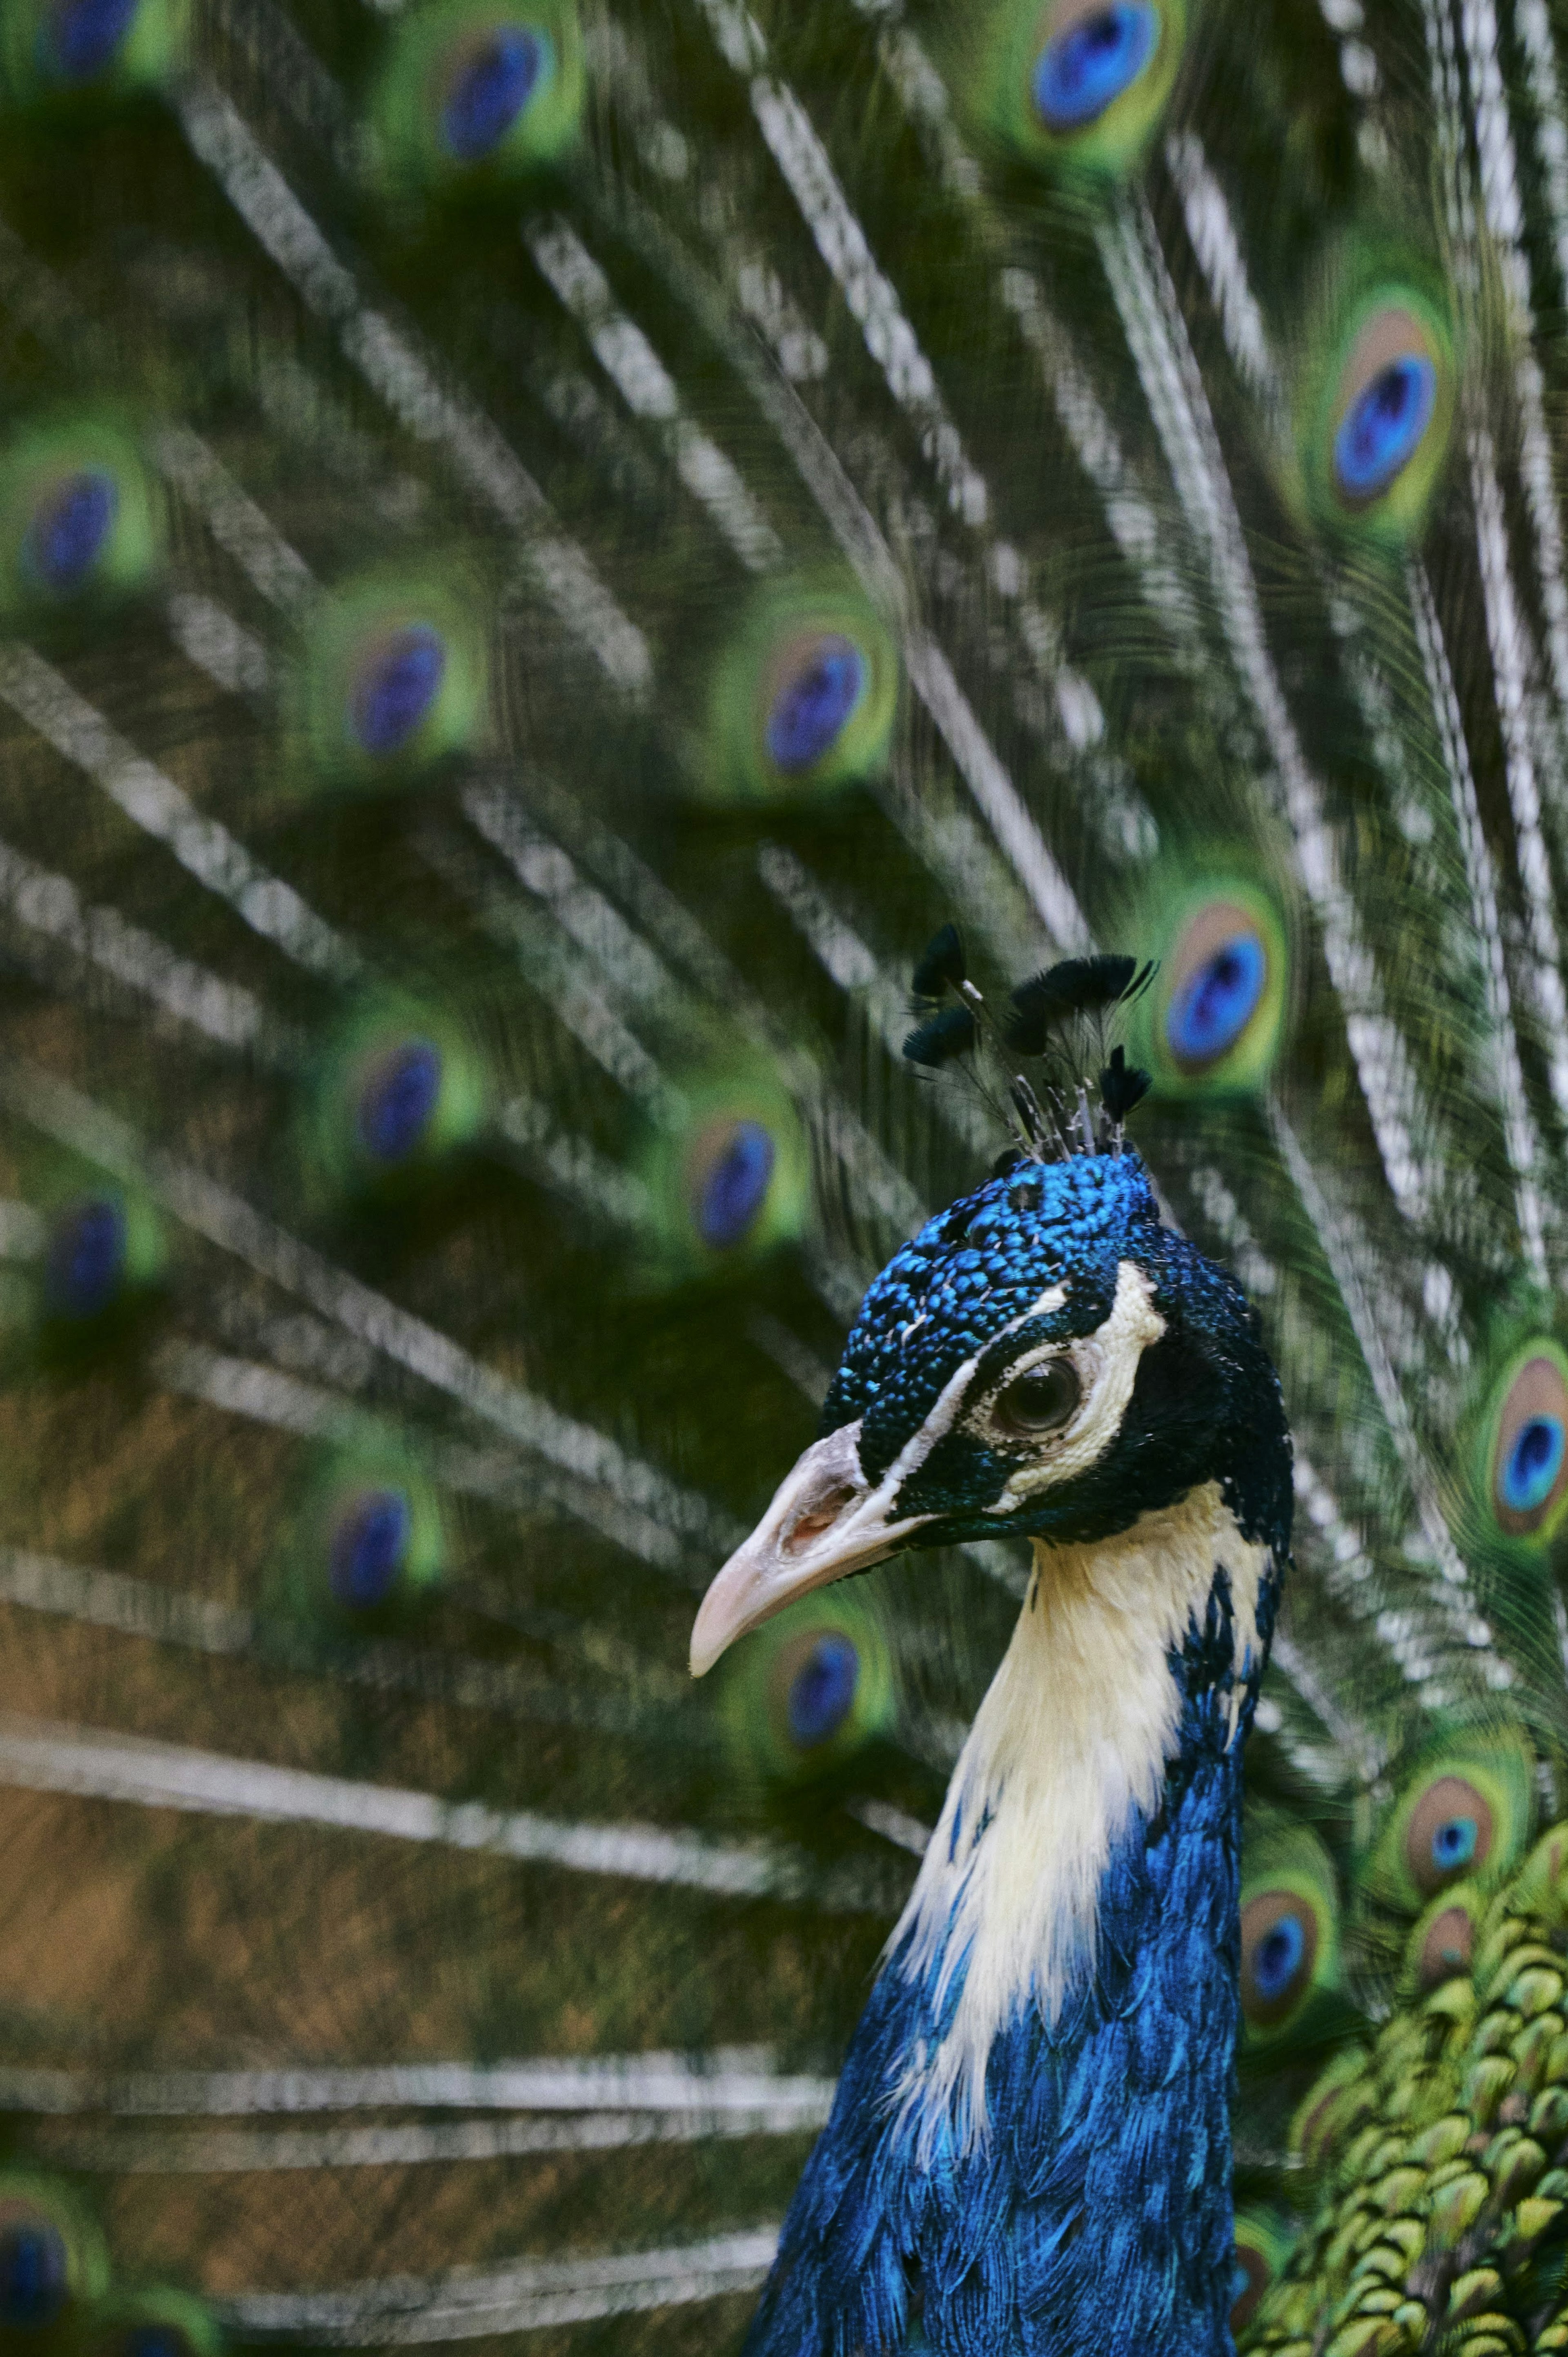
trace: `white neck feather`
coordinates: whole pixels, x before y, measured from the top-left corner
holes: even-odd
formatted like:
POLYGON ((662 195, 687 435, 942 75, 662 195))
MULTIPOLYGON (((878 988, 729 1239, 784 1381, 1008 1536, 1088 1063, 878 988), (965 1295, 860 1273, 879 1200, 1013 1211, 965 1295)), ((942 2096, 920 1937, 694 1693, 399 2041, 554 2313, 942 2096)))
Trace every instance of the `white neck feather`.
POLYGON ((939 2006, 957 1974, 964 1975, 951 2026, 940 2046, 912 2061, 901 2107, 951 2117, 966 2139, 983 2124, 986 2061, 994 2038, 1032 2001, 1048 2024, 1094 1958, 1100 1887, 1113 1846, 1135 1816, 1152 1817, 1160 1805, 1165 1771, 1176 1749, 1181 1698, 1167 1660, 1205 1611, 1219 1566, 1230 1575, 1236 1646, 1231 1740, 1240 1703, 1240 1681, 1257 1652, 1256 1609, 1268 1551, 1244 1540, 1214 1482, 1099 1545, 1047 1547, 1037 1543, 1031 1587, 1008 1650, 976 1716, 912 1894, 889 1946, 914 1933, 897 1969, 911 1981, 936 1973, 939 2006))

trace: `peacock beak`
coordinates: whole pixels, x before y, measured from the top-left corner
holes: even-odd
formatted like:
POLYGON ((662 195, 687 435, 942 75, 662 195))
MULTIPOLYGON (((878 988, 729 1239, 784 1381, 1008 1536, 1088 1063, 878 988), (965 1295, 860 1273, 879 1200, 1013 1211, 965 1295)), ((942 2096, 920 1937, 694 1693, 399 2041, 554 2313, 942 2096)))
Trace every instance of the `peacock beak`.
POLYGON ((863 1474, 858 1453, 859 1422, 842 1427, 807 1448, 779 1488, 763 1521, 717 1573, 700 1607, 691 1639, 690 1664, 693 1676, 703 1676, 733 1641, 804 1594, 878 1562, 934 1517, 925 1514, 894 1520, 890 1513, 900 1483, 891 1475, 874 1491, 863 1474))

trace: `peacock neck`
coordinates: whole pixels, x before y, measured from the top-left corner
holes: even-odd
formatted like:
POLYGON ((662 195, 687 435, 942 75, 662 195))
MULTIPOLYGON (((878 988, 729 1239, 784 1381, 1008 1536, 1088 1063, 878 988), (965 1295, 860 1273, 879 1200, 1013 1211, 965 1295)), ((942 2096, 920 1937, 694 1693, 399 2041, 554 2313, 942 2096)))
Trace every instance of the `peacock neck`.
POLYGON ((1259 1674, 1258 1611, 1267 1552, 1243 1536, 1216 1482, 1103 1543, 1036 1548, 1035 1566, 1015 1634, 965 1743, 913 1893, 889 1945, 896 1971, 928 1992, 938 2030, 910 2060, 908 2098, 924 2115, 949 2115, 963 2144, 984 2133, 988 2061, 996 2040, 1016 2016, 1032 2011, 1053 2034, 1096 1971, 1102 1911, 1120 1907, 1119 1861, 1181 1797, 1182 1760, 1213 1751, 1233 1766, 1241 1712, 1259 1674))
MULTIPOLYGON (((974 2347, 960 2309, 977 2298, 1006 2327, 987 2346, 1011 2350, 1026 2312, 1036 2327, 1027 2345, 1218 2357, 1228 2350, 1231 2235, 1229 2102, 1237 2014, 1240 1753, 1272 1618, 1274 1568, 1267 1545, 1245 1535, 1216 1483, 1101 1544, 1040 1550, 1015 1633, 961 1753, 938 1826, 849 2056, 833 2114, 786 2224, 784 2277, 791 2244, 824 2253, 814 2298, 847 2303, 867 2351, 900 2349, 914 2322, 941 2357, 974 2347), (841 2245, 886 2256, 874 2330, 862 2263, 837 2279, 832 2255, 841 2245)), ((771 2337, 772 2287, 753 2344, 758 2351, 819 2344, 771 2337)))

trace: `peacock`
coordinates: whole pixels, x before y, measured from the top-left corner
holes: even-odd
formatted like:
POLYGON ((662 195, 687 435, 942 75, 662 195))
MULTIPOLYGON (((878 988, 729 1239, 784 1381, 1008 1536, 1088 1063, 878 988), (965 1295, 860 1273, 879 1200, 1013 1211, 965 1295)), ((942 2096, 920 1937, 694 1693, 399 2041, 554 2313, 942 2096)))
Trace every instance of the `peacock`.
POLYGON ((0 2342, 22 2357, 188 2357, 506 2341, 540 2357, 732 2349, 777 2357, 1518 2357, 1568 2349, 1568 17, 1549 0, 0 0, 0 2342))

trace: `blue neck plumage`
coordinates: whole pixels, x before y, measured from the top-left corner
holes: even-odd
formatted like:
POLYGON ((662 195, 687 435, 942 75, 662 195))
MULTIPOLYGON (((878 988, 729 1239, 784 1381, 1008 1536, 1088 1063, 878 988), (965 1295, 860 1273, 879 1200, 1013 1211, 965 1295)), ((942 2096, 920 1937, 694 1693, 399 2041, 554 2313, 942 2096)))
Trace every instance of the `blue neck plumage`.
POLYGON ((748 2347, 757 2352, 929 2348, 946 2357, 1089 2349, 1101 2357, 1221 2357, 1230 2351, 1231 2232, 1229 2104, 1237 2016, 1240 1751, 1272 1622, 1276 1568, 1266 1546, 1243 1537, 1216 1483, 1100 1545, 1042 1550, 1015 1634, 961 1754, 936 1833, 847 2060, 832 2118, 802 2179, 748 2347))

